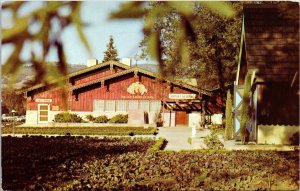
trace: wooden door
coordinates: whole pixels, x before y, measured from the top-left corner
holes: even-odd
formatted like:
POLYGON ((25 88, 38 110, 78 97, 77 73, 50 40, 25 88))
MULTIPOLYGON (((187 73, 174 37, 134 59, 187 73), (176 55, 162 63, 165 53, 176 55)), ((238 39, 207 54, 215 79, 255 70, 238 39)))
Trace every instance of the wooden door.
POLYGON ((48 123, 49 119, 49 105, 47 104, 39 104, 38 107, 38 123, 48 123))
POLYGON ((183 111, 176 111, 175 121, 176 125, 188 125, 188 116, 187 112, 183 111))

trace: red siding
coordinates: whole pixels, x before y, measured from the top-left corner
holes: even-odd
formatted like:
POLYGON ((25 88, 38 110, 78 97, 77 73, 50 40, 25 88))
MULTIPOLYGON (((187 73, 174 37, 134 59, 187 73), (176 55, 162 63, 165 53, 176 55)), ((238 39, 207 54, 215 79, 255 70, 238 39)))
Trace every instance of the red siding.
POLYGON ((111 75, 111 74, 122 71, 124 69, 116 68, 115 68, 111 70, 108 65, 108 67, 106 68, 104 68, 100 70, 93 72, 92 72, 89 74, 87 74, 81 77, 75 78, 75 85, 77 85, 85 83, 90 81, 93 80, 101 78, 105 76, 111 75))
MULTIPOLYGON (((160 82, 144 75, 140 77, 140 82, 145 86, 148 91, 143 95, 132 95, 127 92, 127 88, 133 83, 139 81, 139 77, 134 77, 133 73, 129 75, 126 75, 104 82, 109 84, 109 91, 107 91, 107 86, 102 86, 91 88, 85 91, 79 90, 83 92, 78 93, 78 101, 75 100, 76 96, 69 93, 69 97, 68 99, 70 104, 69 108, 74 111, 93 111, 93 99, 108 100, 162 100, 166 101, 170 100, 168 97, 169 93, 184 93, 182 94, 195 93, 183 89, 174 85, 173 92, 172 92, 169 84, 160 82)), ((40 92, 33 95, 33 101, 30 96, 27 99, 27 110, 37 110, 38 103, 34 102, 36 98, 43 99, 52 99, 51 106, 59 106, 61 111, 63 108, 63 104, 61 96, 61 91, 57 88, 51 90, 40 92)), ((109 69, 102 73, 98 73, 76 81, 76 83, 83 83, 97 78, 102 77, 116 71, 117 70, 109 70, 109 69)))
POLYGON ((59 106, 60 109, 62 109, 63 105, 62 96, 62 92, 60 88, 56 88, 51 90, 41 92, 34 94, 33 93, 33 97, 29 96, 28 98, 27 96, 27 110, 37 110, 37 105, 40 104, 36 102, 36 99, 52 99, 52 102, 46 103, 51 105, 49 106, 59 106))

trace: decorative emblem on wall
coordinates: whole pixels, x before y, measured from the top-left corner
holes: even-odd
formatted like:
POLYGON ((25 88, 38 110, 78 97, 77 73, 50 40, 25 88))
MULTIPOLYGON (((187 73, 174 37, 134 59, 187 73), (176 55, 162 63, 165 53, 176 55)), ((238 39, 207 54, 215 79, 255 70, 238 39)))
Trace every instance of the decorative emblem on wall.
POLYGON ((143 94, 147 93, 148 90, 146 88, 142 83, 138 82, 136 82, 132 83, 127 89, 127 92, 134 95, 134 94, 138 94, 145 95, 143 94))

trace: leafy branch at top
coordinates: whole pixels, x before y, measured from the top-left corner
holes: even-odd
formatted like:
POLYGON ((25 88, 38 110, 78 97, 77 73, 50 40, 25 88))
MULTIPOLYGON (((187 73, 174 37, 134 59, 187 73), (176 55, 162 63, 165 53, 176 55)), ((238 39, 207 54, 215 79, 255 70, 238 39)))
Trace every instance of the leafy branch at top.
MULTIPOLYGON (((71 24, 75 25, 82 42, 90 54, 90 48, 87 40, 83 32, 80 14, 81 2, 43 2, 42 6, 32 11, 24 16, 20 16, 17 14, 22 7, 29 6, 29 2, 8 2, 3 4, 2 9, 4 11, 10 11, 13 15, 13 26, 9 28, 2 28, 2 41, 3 45, 12 44, 14 48, 13 52, 2 66, 2 75, 10 76, 10 86, 12 86, 21 68, 24 63, 31 63, 36 73, 35 78, 32 83, 33 84, 42 83, 49 84, 50 81, 59 77, 67 74, 67 66, 65 58, 65 51, 60 39, 60 35, 65 28, 71 24), (31 56, 29 60, 23 60, 21 57, 21 53, 25 46, 26 41, 27 42, 38 44, 41 48, 41 52, 37 52, 32 49, 31 52, 31 56), (51 48, 56 49, 59 61, 56 65, 44 62, 51 48), (70 10, 65 14, 62 13, 62 9, 70 10), (29 30, 34 26, 39 30, 29 30), (53 23, 58 23, 55 27, 53 23), (37 27, 32 25, 37 25, 37 27)), ((64 85, 64 83, 60 83, 57 85, 64 85)))

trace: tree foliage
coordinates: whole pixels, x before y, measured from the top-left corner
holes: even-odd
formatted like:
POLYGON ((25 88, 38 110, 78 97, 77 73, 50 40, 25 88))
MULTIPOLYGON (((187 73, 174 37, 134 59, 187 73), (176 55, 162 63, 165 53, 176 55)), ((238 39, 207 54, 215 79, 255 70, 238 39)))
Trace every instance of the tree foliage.
POLYGON ((230 90, 227 91, 226 109, 225 118, 226 116, 225 132, 225 137, 228 141, 229 140, 233 139, 233 127, 232 110, 232 100, 230 90))
MULTIPOLYGON (((144 58, 149 55, 159 62, 162 75, 171 79, 177 77, 194 77, 198 79, 199 86, 210 90, 223 87, 234 79, 239 40, 241 25, 241 16, 242 4, 238 2, 230 3, 226 2, 151 2, 149 6, 146 8, 146 12, 140 12, 135 16, 139 19, 142 14, 144 17, 144 31, 145 37, 141 44, 143 52, 142 57, 144 58)), ((118 12, 112 15, 113 18, 126 18, 125 10, 121 8, 118 12)), ((141 6, 143 3, 126 4, 133 6, 141 6)), ((132 13, 126 17, 132 19, 132 13)))
MULTIPOLYGON (((67 73, 67 64, 65 56, 65 50, 60 38, 62 31, 69 25, 75 25, 80 38, 89 53, 91 53, 89 44, 83 32, 83 26, 80 15, 81 3, 73 1, 69 2, 56 2, 52 1, 42 2, 42 4, 39 8, 35 9, 23 16, 22 14, 18 14, 22 8, 30 6, 30 2, 22 1, 18 2, 5 2, 2 7, 2 12, 11 12, 13 15, 12 22, 12 26, 7 28, 2 28, 2 44, 5 45, 9 44, 14 46, 14 50, 7 60, 2 66, 2 76, 9 76, 10 82, 10 87, 11 89, 22 68, 21 66, 26 63, 30 63, 35 71, 34 81, 33 79, 29 85, 43 83, 47 86, 53 84, 62 87, 64 86, 66 81, 62 79, 67 73), (41 48, 36 52, 32 47, 30 60, 23 60, 21 57, 21 52, 24 48, 27 41, 33 44, 38 44, 41 48), (56 51, 59 62, 55 64, 44 62, 52 47, 56 51), (63 9, 69 10, 66 14, 63 9)), ((62 88, 62 98, 64 101, 64 108, 67 109, 67 93, 66 88, 62 88)))
POLYGON ((251 74, 248 72, 245 78, 245 82, 242 101, 241 121, 240 132, 243 142, 244 144, 248 135, 248 131, 247 128, 249 124, 250 118, 250 106, 251 88, 251 74))
POLYGON ((19 115, 24 115, 26 110, 26 99, 22 96, 24 95, 15 94, 17 93, 13 90, 8 88, 2 88, 1 93, 1 97, 2 113, 10 113, 13 109, 16 110, 18 116, 19 115))
POLYGON ((112 36, 110 36, 110 39, 108 45, 107 43, 107 48, 105 52, 104 53, 104 57, 102 63, 112 60, 115 61, 119 61, 118 54, 118 52, 116 48, 115 49, 114 41, 112 36))
MULTIPOLYGON (((32 83, 34 84, 39 83, 44 83, 47 85, 62 76, 67 74, 67 66, 64 52, 64 48, 60 38, 62 31, 68 26, 72 24, 76 26, 80 39, 86 48, 90 53, 90 48, 83 32, 80 14, 81 2, 55 2, 51 1, 47 2, 42 2, 42 5, 38 8, 33 10, 25 15, 18 14, 23 7, 28 7, 33 2, 20 1, 18 2, 4 2, 2 8, 2 12, 11 12, 13 15, 12 22, 12 26, 7 28, 2 28, 2 44, 5 45, 9 44, 14 46, 14 50, 2 67, 2 75, 9 76, 10 78, 10 85, 12 86, 19 73, 22 68, 21 66, 26 63, 30 63, 36 72, 35 77, 32 83), (33 44, 39 44, 41 48, 39 51, 31 50, 31 56, 29 60, 23 60, 20 53, 25 46, 26 41, 33 44), (45 59, 51 48, 55 49, 59 59, 58 63, 54 65, 45 62, 45 59), (71 11, 64 13, 63 9, 68 9, 71 11)), ((59 85, 65 85, 62 81, 59 85)))

